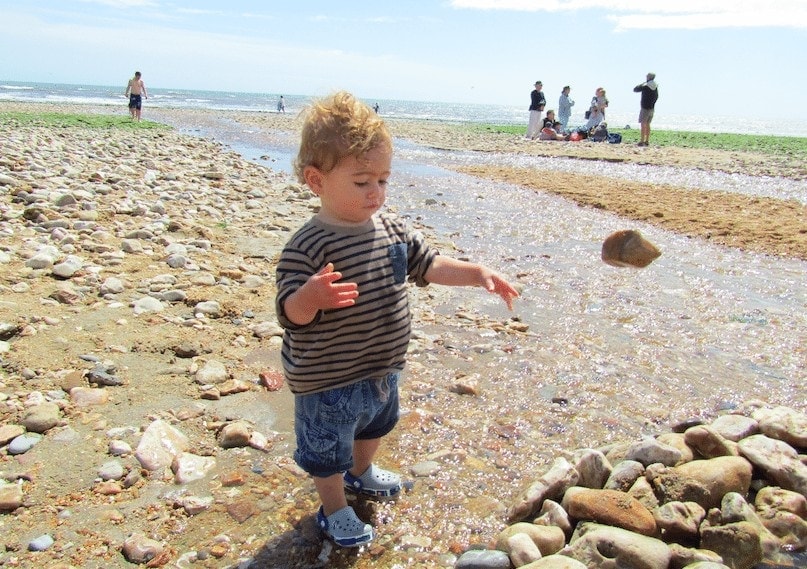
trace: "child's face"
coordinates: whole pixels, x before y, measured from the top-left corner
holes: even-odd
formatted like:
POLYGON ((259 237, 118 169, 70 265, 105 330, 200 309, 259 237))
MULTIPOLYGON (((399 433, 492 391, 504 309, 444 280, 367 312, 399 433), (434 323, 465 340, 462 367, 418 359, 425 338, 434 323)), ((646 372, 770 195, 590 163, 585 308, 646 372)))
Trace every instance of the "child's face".
POLYGON ((360 224, 369 220, 385 203, 387 183, 391 167, 391 150, 382 146, 374 148, 361 157, 351 156, 342 159, 330 172, 324 173, 312 166, 306 167, 306 180, 309 186, 321 199, 321 215, 333 221, 352 224, 360 224))

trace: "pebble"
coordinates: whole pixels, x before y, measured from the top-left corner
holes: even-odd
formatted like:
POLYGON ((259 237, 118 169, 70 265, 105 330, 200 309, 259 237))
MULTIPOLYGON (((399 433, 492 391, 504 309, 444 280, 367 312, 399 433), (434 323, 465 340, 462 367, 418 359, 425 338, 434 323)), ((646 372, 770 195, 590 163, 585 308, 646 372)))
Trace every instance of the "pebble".
POLYGON ((9 454, 14 455, 22 454, 27 452, 37 444, 42 441, 43 435, 36 433, 26 433, 14 438, 9 444, 7 448, 9 454))
POLYGON ((441 468, 440 464, 435 461, 425 461, 416 464, 410 467, 411 474, 416 477, 427 477, 432 476, 439 472, 441 468))
POLYGON ((28 547, 29 551, 44 551, 50 548, 55 542, 52 536, 45 534, 38 537, 29 542, 28 547))

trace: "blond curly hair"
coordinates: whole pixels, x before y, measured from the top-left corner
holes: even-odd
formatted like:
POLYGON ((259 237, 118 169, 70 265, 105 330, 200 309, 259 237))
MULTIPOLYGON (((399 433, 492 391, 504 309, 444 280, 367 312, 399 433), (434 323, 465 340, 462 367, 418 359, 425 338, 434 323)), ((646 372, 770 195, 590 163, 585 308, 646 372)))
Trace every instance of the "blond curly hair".
POLYGON ((392 138, 384 122, 375 111, 348 92, 341 91, 319 100, 315 101, 301 113, 303 124, 300 148, 293 164, 295 174, 300 183, 305 183, 304 170, 307 166, 313 166, 325 173, 329 172, 344 158, 350 156, 359 157, 376 148, 381 147, 392 149, 392 138))

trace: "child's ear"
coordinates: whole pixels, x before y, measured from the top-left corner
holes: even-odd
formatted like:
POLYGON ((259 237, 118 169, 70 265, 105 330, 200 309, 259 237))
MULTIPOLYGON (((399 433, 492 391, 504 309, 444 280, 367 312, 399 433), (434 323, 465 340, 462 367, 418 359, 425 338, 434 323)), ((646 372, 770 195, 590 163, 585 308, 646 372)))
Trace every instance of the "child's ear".
POLYGON ((303 171, 303 176, 306 183, 313 192, 318 195, 320 194, 322 190, 323 174, 319 169, 313 166, 306 166, 303 171))

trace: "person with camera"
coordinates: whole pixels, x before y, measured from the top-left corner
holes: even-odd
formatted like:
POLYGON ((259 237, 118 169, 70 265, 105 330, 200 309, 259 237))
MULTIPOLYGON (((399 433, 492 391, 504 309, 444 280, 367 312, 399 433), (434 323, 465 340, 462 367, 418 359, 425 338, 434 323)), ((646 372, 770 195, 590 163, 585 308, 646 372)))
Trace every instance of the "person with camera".
POLYGON ((649 145, 649 140, 651 128, 650 125, 654 115, 654 108, 659 96, 658 85, 655 81, 655 74, 651 72, 646 74, 646 81, 634 87, 633 91, 641 93, 640 106, 640 112, 638 121, 640 124, 640 141, 637 145, 645 147, 649 145))

